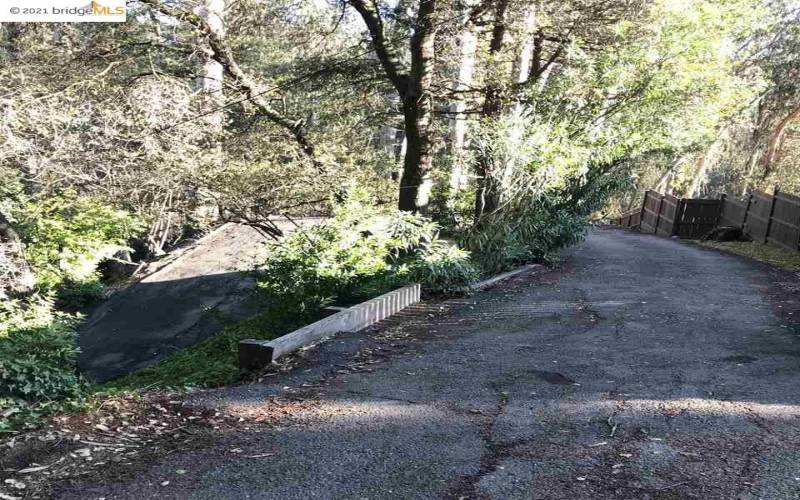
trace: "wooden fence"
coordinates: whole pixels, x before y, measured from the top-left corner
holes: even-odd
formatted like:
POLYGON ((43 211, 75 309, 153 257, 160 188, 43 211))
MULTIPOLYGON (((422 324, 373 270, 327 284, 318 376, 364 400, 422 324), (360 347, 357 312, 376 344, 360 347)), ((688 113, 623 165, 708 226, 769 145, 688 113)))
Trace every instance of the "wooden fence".
POLYGON ((788 249, 796 250, 800 249, 800 197, 791 194, 780 192, 776 187, 774 195, 756 191, 741 200, 737 200, 725 195, 722 196, 723 205, 719 223, 721 225, 741 227, 745 233, 757 241, 764 243, 772 243, 788 249))
POLYGON ((788 249, 796 250, 800 249, 800 196, 781 192, 776 188, 773 195, 758 191, 752 192, 741 201, 723 194, 720 199, 679 199, 670 195, 662 195, 654 191, 646 191, 641 209, 611 220, 611 223, 625 227, 637 227, 642 232, 692 239, 698 239, 716 226, 733 226, 742 228, 743 232, 757 241, 764 243, 772 243, 788 249))
POLYGON ((661 195, 653 191, 646 191, 642 209, 640 231, 668 236, 675 235, 678 227, 677 218, 680 208, 680 200, 670 195, 661 195))
POLYGON ((722 200, 686 199, 680 199, 671 195, 663 195, 654 191, 646 191, 641 210, 613 219, 611 223, 625 227, 637 227, 641 232, 692 239, 698 238, 717 226, 722 200))

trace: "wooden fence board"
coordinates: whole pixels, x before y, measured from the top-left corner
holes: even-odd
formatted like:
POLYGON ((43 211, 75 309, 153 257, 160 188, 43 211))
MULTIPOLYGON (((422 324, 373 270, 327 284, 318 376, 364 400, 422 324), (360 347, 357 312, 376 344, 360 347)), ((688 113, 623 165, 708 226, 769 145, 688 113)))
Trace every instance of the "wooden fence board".
POLYGON ((701 237, 719 225, 741 227, 744 232, 756 241, 772 243, 786 248, 796 250, 800 249, 800 196, 781 192, 776 188, 773 195, 758 191, 753 192, 743 200, 737 200, 724 195, 719 199, 679 199, 670 195, 662 195, 654 191, 646 191, 641 210, 627 214, 612 220, 616 224, 628 227, 639 227, 642 232, 693 239, 701 237))
POLYGON ((641 210, 636 210, 638 211, 628 213, 616 218, 612 219, 611 222, 616 225, 624 227, 636 227, 640 225, 641 219, 641 210))
POLYGON ((800 229, 797 224, 790 223, 773 217, 771 221, 770 229, 767 235, 767 241, 776 244, 785 248, 796 250, 798 240, 800 237, 800 229))
POLYGON ((766 242, 767 234, 769 227, 769 221, 772 203, 772 196, 756 191, 751 194, 750 205, 746 220, 743 226, 743 231, 757 241, 766 242))
POLYGON ((727 225, 734 225, 742 228, 742 230, 756 241, 772 243, 790 249, 797 250, 800 243, 800 196, 781 192, 776 188, 774 196, 761 192, 753 192, 748 198, 746 207, 740 223, 736 224, 736 217, 730 214, 735 213, 739 214, 745 202, 739 202, 723 197, 723 216, 720 221, 727 225))
POLYGON ((786 193, 782 191, 778 191, 774 196, 779 199, 788 203, 795 205, 800 206, 800 196, 794 194, 786 193))
POLYGON ((722 200, 722 204, 720 216, 720 225, 742 227, 744 223, 748 211, 749 201, 749 196, 747 201, 739 201, 723 195, 722 200))
POLYGON ((717 226, 721 205, 721 200, 706 200, 688 199, 684 201, 685 208, 683 212, 677 234, 680 238, 695 239, 701 237, 717 226))
POLYGON ((658 223, 659 213, 661 209, 661 196, 656 193, 648 190, 645 195, 645 199, 642 212, 641 231, 644 232, 655 233, 657 229, 658 223))
POLYGON ((662 235, 669 236, 676 234, 677 222, 680 216, 679 211, 681 200, 671 195, 665 195, 662 199, 657 226, 655 232, 662 235))

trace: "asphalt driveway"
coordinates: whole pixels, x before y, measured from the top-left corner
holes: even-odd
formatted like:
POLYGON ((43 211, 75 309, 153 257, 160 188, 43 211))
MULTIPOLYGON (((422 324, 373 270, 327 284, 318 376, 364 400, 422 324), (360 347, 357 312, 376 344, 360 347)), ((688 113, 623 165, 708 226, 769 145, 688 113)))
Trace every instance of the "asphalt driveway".
POLYGON ((611 230, 593 231, 585 243, 571 251, 563 269, 519 278, 473 297, 442 303, 427 303, 366 333, 343 335, 306 353, 293 369, 253 384, 202 393, 195 403, 241 417, 241 429, 223 433, 208 446, 174 454, 147 465, 127 479, 87 480, 59 485, 55 491, 60 498, 263 498, 286 499, 330 498, 657 499, 800 499, 800 340, 768 294, 775 278, 746 260, 662 238, 611 230))

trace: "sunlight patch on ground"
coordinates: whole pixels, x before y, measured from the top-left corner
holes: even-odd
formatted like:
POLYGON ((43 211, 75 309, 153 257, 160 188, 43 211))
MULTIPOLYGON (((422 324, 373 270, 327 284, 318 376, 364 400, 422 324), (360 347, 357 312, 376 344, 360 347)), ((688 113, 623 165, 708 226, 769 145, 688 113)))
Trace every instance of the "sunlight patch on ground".
POLYGON ((626 400, 626 410, 645 412, 657 411, 670 413, 684 411, 696 414, 715 416, 747 416, 755 413, 762 417, 778 419, 792 419, 800 417, 800 405, 776 404, 761 403, 749 401, 725 401, 713 399, 693 398, 669 400, 647 399, 626 400))
POLYGON ((586 417, 592 414, 605 414, 613 410, 621 415, 644 416, 656 414, 679 415, 694 415, 728 417, 747 417, 756 414, 760 417, 779 420, 800 418, 800 405, 763 403, 751 401, 726 401, 714 399, 694 398, 670 399, 627 399, 623 395, 621 400, 588 400, 562 401, 548 411, 556 410, 560 415, 578 417, 586 417))
POLYGON ((447 412, 428 404, 400 401, 373 399, 365 401, 346 400, 320 401, 310 400, 298 401, 276 400, 231 403, 225 406, 225 413, 232 416, 257 421, 269 421, 279 418, 345 420, 351 423, 372 423, 379 421, 398 423, 411 423, 441 419, 447 412))

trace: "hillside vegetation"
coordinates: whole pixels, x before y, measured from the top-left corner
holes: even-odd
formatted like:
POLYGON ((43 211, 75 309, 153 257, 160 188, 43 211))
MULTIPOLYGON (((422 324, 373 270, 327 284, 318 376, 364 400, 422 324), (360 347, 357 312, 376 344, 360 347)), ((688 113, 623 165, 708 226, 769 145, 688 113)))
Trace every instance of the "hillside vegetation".
MULTIPOLYGON (((32 422, 31 417, 84 404, 91 389, 76 371, 75 327, 85 312, 108 294, 108 285, 125 280, 142 262, 159 258, 186 240, 228 221, 252 225, 277 240, 258 278, 265 312, 260 335, 280 332, 283 315, 313 314, 332 300, 354 300, 406 281, 420 281, 429 293, 461 293, 471 281, 524 263, 555 261, 561 248, 579 242, 590 219, 624 210, 639 201, 643 189, 698 195, 763 188, 778 180, 800 191, 794 163, 794 119, 798 117, 796 9, 777 0, 568 0, 560 3, 531 0, 133 0, 125 23, 7 23, 0 25, 0 342, 0 432, 32 422), (332 221, 283 238, 274 217, 325 216, 332 221), (374 220, 391 220, 388 229, 373 230, 374 220)), ((195 362, 207 351, 230 353, 248 325, 232 325, 221 335, 140 376, 141 384, 213 385, 237 380, 230 356, 205 366, 195 362)))

